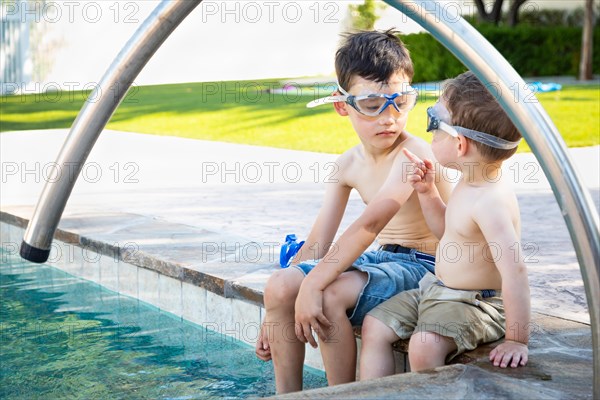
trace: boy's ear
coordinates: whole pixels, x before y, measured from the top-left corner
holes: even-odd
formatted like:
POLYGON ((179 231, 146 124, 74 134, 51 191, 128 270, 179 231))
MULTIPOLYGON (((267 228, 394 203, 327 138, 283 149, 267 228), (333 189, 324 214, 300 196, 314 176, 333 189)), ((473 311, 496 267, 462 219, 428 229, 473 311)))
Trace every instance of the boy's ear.
POLYGON ((344 102, 335 102, 333 104, 336 111, 340 116, 348 116, 347 104, 344 102))
POLYGON ((460 134, 459 134, 457 138, 457 154, 460 158, 466 155, 468 151, 470 144, 466 137, 460 134))
MULTIPOLYGON (((340 116, 348 116, 347 103, 343 102, 335 102, 333 104, 336 111, 340 116)), ((337 91, 336 91, 332 94, 333 96, 340 95, 342 94, 337 91)))

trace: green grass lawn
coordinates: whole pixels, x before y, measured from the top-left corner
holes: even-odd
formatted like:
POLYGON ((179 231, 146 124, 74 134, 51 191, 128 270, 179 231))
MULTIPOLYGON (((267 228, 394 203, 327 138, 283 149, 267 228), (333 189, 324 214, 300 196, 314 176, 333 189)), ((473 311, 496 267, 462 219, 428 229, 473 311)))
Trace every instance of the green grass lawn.
MULTIPOLYGON (((340 153, 359 142, 348 119, 339 117, 330 105, 307 110, 306 103, 315 98, 316 94, 302 95, 293 90, 286 95, 264 92, 266 88, 280 87, 282 83, 272 80, 266 81, 237 82, 192 83, 137 87, 132 88, 108 124, 108 129, 238 143, 331 153, 340 153)), ((0 97, 0 131, 60 128, 69 128, 87 97, 87 92, 57 92, 53 93, 9 96, 0 97)), ((588 87, 572 86, 556 92, 538 94, 538 98, 560 131, 569 147, 580 147, 600 144, 600 88, 592 86, 588 87)), ((430 135, 425 132, 425 109, 436 101, 435 97, 424 95, 410 115, 407 130, 429 141, 430 135)), ((523 142, 518 151, 529 151, 527 144, 523 142)), ((322 91, 319 96, 329 94, 322 91)))

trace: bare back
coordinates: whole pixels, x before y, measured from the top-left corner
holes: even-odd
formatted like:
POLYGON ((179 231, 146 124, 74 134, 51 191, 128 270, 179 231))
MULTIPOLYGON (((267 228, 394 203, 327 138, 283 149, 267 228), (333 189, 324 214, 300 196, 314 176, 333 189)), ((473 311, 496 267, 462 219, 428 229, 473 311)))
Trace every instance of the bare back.
MULTIPOLYGON (((360 145, 349 150, 346 154, 348 162, 344 162, 345 170, 340 174, 345 184, 357 190, 364 203, 368 205, 371 199, 386 185, 392 184, 388 178, 393 169, 401 168, 405 176, 412 164, 406 159, 401 150, 405 147, 422 158, 434 159, 429 146, 425 141, 404 132, 404 138, 386 157, 381 157, 375 161, 365 153, 364 148, 360 145)), ((380 244, 398 244, 408 247, 415 248, 430 254, 435 254, 438 239, 431 232, 427 225, 422 212, 418 197, 406 179, 402 179, 400 184, 393 182, 394 190, 405 191, 410 194, 407 200, 384 228, 380 232, 377 239, 380 244)), ((436 185, 444 201, 448 198, 450 191, 450 185, 442 180, 436 185)))
POLYGON ((480 185, 470 185, 462 180, 454 190, 447 205, 445 221, 445 231, 438 248, 436 256, 436 275, 446 286, 457 289, 475 290, 492 289, 502 289, 502 279, 496 264, 500 257, 517 257, 521 247, 516 243, 511 247, 512 254, 502 254, 499 244, 495 242, 494 237, 486 238, 476 220, 476 213, 505 213, 516 233, 520 236, 520 221, 518 203, 513 191, 507 184, 500 182, 486 182, 480 185))

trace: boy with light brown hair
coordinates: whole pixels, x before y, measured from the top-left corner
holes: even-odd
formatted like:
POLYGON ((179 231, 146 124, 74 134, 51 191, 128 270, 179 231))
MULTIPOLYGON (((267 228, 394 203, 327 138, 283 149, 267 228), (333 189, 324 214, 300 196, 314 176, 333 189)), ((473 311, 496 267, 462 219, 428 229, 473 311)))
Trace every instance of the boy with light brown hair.
MULTIPOLYGON (((334 183, 328 183, 322 207, 307 239, 292 263, 292 267, 276 271, 270 278, 263 293, 266 315, 256 347, 256 355, 263 360, 273 359, 277 393, 302 390, 302 372, 306 342, 317 348, 313 332, 317 333, 329 385, 353 381, 356 374, 356 342, 352 326, 360 326, 366 312, 398 292, 414 288, 425 273, 433 271, 434 255, 438 240, 427 226, 416 194, 408 180, 408 172, 412 163, 401 151, 407 149, 423 158, 432 158, 428 144, 405 130, 409 112, 416 105, 417 93, 410 85, 414 70, 408 52, 393 30, 382 32, 360 32, 347 36, 336 54, 338 89, 333 96, 311 102, 309 106, 332 103, 339 116, 348 117, 361 143, 344 153, 337 160, 338 169, 334 183), (358 219, 332 244, 347 206, 350 191, 356 189, 367 206, 358 219), (377 251, 366 251, 376 238, 381 246, 377 251)), ((439 181, 435 186, 444 200, 451 189, 448 183, 439 181)))
POLYGON ((414 169, 408 179, 416 191, 428 225, 440 240, 436 256, 435 274, 428 272, 420 282, 419 288, 398 294, 369 312, 363 324, 360 369, 360 380, 394 374, 393 343, 400 339, 409 339, 409 360, 412 371, 419 371, 444 365, 458 355, 483 343, 492 342, 505 336, 504 341, 492 350, 489 357, 493 364, 502 368, 523 366, 527 364, 530 315, 530 303, 527 270, 520 253, 520 216, 517 200, 512 188, 501 176, 501 163, 515 153, 521 136, 499 104, 472 72, 467 72, 446 83, 443 95, 435 106, 428 108, 428 131, 433 133, 432 150, 441 166, 462 171, 462 177, 446 204, 439 194, 434 183, 438 178, 432 161, 413 154, 407 149, 402 150, 413 163, 414 169))

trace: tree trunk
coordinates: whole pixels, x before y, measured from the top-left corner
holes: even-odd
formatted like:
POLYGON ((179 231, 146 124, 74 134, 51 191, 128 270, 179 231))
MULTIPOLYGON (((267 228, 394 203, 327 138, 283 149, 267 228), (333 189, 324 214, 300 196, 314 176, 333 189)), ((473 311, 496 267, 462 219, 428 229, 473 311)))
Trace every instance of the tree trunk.
POLYGON ((520 7, 528 0, 514 0, 511 5, 509 11, 509 21, 508 19, 509 26, 513 27, 517 25, 519 21, 518 15, 520 7))
POLYGON ((593 33, 594 12, 593 11, 593 0, 586 0, 585 9, 584 22, 582 34, 582 39, 581 56, 579 68, 579 80, 590 80, 593 78, 592 73, 593 33))
POLYGON ((478 12, 480 18, 484 21, 493 23, 494 25, 498 25, 501 17, 502 5, 504 0, 495 0, 493 6, 492 10, 489 12, 485 9, 485 5, 482 0, 475 0, 475 2, 478 12))

